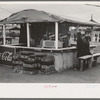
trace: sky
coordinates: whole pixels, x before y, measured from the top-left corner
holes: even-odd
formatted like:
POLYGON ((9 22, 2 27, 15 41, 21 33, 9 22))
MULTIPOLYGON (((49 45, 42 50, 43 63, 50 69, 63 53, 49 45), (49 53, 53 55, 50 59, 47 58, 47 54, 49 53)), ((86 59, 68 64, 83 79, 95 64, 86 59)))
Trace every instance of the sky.
POLYGON ((87 4, 100 5, 100 2, 71 2, 65 1, 63 2, 7 2, 3 3, 5 2, 0 2, 0 20, 7 17, 13 13, 26 9, 33 9, 40 10, 52 13, 53 14, 55 14, 66 17, 69 16, 70 18, 72 17, 73 19, 73 17, 86 20, 89 21, 91 17, 91 14, 93 14, 93 19, 99 23, 100 23, 100 7, 90 6, 85 4, 87 4))

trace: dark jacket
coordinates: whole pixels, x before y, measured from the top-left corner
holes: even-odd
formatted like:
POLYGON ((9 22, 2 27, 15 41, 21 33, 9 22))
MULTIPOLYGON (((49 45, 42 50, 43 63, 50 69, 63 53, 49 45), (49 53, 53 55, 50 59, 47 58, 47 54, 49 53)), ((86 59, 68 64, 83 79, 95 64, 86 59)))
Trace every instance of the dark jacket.
POLYGON ((82 51, 84 57, 84 55, 91 55, 90 49, 89 45, 90 47, 89 41, 87 37, 86 37, 84 38, 83 39, 83 47, 82 48, 84 49, 82 50, 83 52, 82 51))
POLYGON ((63 48, 68 47, 69 42, 69 38, 67 36, 64 40, 63 47, 65 47, 63 48))
POLYGON ((90 49, 89 44, 90 46, 89 41, 85 36, 83 39, 80 37, 78 38, 77 39, 77 57, 80 57, 86 55, 91 55, 90 49))
POLYGON ((82 50, 83 45, 83 41, 81 37, 78 37, 77 40, 77 57, 79 57, 83 56, 83 48, 82 50))

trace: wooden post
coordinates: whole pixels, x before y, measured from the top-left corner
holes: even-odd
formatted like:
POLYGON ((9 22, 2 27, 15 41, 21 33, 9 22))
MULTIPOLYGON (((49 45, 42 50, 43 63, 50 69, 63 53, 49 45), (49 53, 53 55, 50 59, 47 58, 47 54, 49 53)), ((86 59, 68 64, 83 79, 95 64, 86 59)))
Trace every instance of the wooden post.
POLYGON ((82 60, 80 60, 80 71, 82 71, 84 66, 84 61, 82 60))
POLYGON ((55 49, 58 49, 58 22, 55 22, 55 49))
POLYGON ((88 67, 91 68, 92 68, 92 62, 93 62, 91 57, 88 61, 88 67))
POLYGON ((5 29, 5 25, 3 25, 3 45, 6 45, 6 36, 5 29))
POLYGON ((30 47, 30 36, 29 27, 29 23, 27 23, 27 47, 30 47))
POLYGON ((76 30, 76 32, 79 32, 79 25, 77 25, 76 30))
POLYGON ((93 44, 93 25, 91 28, 91 44, 93 44))

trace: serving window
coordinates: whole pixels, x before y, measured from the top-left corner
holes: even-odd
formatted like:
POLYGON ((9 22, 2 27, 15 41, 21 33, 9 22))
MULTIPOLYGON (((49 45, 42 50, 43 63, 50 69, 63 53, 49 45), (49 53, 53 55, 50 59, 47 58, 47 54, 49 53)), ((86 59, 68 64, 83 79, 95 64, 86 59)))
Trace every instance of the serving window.
MULTIPOLYGON (((18 27, 14 29, 13 30, 14 26, 13 24, 12 27, 13 27, 11 30, 11 28, 5 31, 6 42, 5 45, 19 46, 23 46, 27 47, 28 43, 27 41, 31 41, 29 42, 30 46, 30 47, 45 48, 53 48, 57 47, 55 46, 57 41, 56 40, 55 22, 36 22, 32 23, 29 23, 29 34, 27 34, 27 23, 17 24, 15 24, 15 27, 18 27), (27 36, 29 36, 29 40, 28 40, 27 36)), ((74 35, 76 34, 76 30, 72 30, 72 29, 69 24, 65 22, 61 22, 63 23, 58 23, 58 49, 60 48, 64 48, 72 46, 70 42, 74 41, 75 43, 74 35), (71 30, 69 29, 71 28, 71 30)), ((0 42, 1 44, 0 45, 4 44, 3 43, 3 27, 2 29, 2 40, 0 37, 0 41, 2 41, 2 43, 0 42)), ((7 28, 7 25, 6 26, 7 28)))
POLYGON ((3 26, 0 27, 0 45, 3 45, 4 43, 4 36, 5 38, 5 45, 7 45, 18 44, 19 43, 18 40, 19 42, 20 29, 16 27, 18 29, 16 30, 13 29, 15 26, 11 24, 9 24, 5 26, 5 34, 3 34, 4 28, 3 30, 3 26))

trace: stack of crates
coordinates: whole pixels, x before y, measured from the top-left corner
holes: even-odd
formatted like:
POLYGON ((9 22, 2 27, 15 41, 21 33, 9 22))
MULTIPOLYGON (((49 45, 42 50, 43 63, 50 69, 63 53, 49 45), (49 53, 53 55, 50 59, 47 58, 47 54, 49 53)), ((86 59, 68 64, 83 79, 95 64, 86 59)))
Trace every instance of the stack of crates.
POLYGON ((34 54, 37 66, 39 70, 39 73, 41 73, 41 59, 45 57, 47 55, 43 53, 36 53, 34 54))
POLYGON ((34 55, 34 52, 30 51, 21 51, 20 53, 19 51, 19 55, 18 53, 15 58, 17 58, 18 55, 18 63, 21 62, 21 65, 19 66, 15 64, 16 60, 14 58, 14 61, 13 61, 15 65, 14 72, 17 72, 23 74, 37 74, 38 73, 38 69, 34 58, 31 58, 30 55, 34 55))
POLYGON ((47 55, 41 59, 41 73, 44 74, 48 74, 46 75, 51 74, 52 74, 56 72, 54 64, 54 57, 49 55, 47 55))
POLYGON ((29 55, 28 59, 23 61, 23 73, 28 74, 38 74, 39 70, 39 69, 36 62, 35 57, 34 55, 29 55))
POLYGON ((36 62, 34 55, 34 52, 30 51, 22 51, 20 52, 21 56, 22 60, 23 58, 23 73, 26 74, 38 74, 38 70, 36 62))
POLYGON ((30 51, 22 51, 13 56, 14 71, 15 72, 17 72, 23 74, 39 74, 37 73, 46 74, 51 74, 56 72, 55 70, 54 61, 54 57, 51 55, 46 54, 42 53, 38 53, 30 51))
POLYGON ((18 73, 22 73, 23 65, 23 61, 20 60, 20 54, 16 54, 14 55, 13 56, 13 62, 14 70, 13 71, 18 73))

